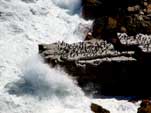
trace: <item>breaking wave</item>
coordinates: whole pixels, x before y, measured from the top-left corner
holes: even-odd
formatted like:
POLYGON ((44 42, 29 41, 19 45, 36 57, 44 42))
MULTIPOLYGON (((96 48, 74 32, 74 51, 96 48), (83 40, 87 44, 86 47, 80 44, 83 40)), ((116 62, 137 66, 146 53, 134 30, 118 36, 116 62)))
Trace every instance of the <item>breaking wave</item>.
POLYGON ((84 96, 84 94, 81 90, 76 84, 76 82, 72 79, 64 72, 59 68, 57 69, 51 68, 46 64, 44 63, 40 57, 40 56, 36 57, 35 59, 35 57, 26 62, 26 63, 23 67, 23 71, 21 75, 20 74, 21 79, 14 83, 10 85, 7 85, 10 87, 9 92, 9 93, 19 95, 24 95, 24 94, 37 96, 42 97, 53 97, 51 96, 63 97, 72 95, 77 96, 84 96))
MULTIPOLYGON (((85 113, 86 110, 88 113, 92 113, 90 111, 90 100, 85 96, 80 87, 77 86, 75 81, 71 78, 64 72, 58 67, 57 69, 51 68, 46 64, 42 61, 42 60, 39 56, 37 57, 35 59, 35 57, 27 61, 24 66, 22 74, 20 75, 20 79, 15 82, 7 84, 6 87, 8 90, 9 94, 15 95, 21 97, 26 97, 36 98, 42 102, 47 100, 47 105, 52 105, 50 107, 51 109, 49 112, 52 110, 56 110, 52 112, 57 113, 59 112, 58 108, 60 109, 66 110, 61 112, 65 113, 69 113, 69 112, 73 113, 77 111, 77 109, 79 109, 81 113, 85 113), (54 106, 57 106, 56 109, 54 106), (53 107, 51 107, 52 106, 53 104, 53 107)), ((39 102, 36 103, 40 104, 39 102)))

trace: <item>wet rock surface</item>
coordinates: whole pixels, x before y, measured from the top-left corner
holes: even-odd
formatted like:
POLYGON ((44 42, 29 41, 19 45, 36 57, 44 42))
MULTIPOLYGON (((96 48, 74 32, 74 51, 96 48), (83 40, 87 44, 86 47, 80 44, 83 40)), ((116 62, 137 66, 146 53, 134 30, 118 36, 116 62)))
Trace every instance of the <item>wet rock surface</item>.
POLYGON ((98 105, 94 103, 92 103, 91 106, 91 110, 95 113, 111 113, 109 111, 105 109, 101 106, 98 105))

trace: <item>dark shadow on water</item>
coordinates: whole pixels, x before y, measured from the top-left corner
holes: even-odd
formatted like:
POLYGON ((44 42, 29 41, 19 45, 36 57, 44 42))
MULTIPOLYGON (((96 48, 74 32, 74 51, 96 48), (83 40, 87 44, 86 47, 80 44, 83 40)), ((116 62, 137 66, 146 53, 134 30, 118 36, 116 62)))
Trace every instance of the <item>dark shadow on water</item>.
MULTIPOLYGON (((68 89, 64 88, 64 87, 57 84, 53 86, 53 84, 42 83, 42 80, 41 83, 37 84, 36 83, 32 83, 23 79, 22 77, 21 79, 20 79, 17 81, 15 82, 9 83, 4 87, 6 88, 8 93, 12 95, 21 96, 22 96, 26 95, 41 98, 39 99, 46 98, 46 99, 49 98, 57 97, 60 98, 64 98, 72 94, 69 90, 68 92, 68 89)), ((45 82, 44 80, 43 82, 45 82)))
POLYGON ((9 89, 7 90, 9 94, 18 95, 16 96, 27 95, 36 95, 36 90, 32 85, 32 84, 23 80, 19 80, 19 81, 12 83, 7 84, 5 87, 5 88, 9 89))

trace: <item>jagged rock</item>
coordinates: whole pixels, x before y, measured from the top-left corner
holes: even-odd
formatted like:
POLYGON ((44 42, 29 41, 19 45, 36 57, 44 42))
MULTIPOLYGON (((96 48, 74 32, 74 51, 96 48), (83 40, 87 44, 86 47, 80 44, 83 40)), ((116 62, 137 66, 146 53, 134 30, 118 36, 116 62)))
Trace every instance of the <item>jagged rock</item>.
POLYGON ((150 100, 143 100, 139 108, 138 107, 138 112, 136 113, 151 113, 151 104, 150 100))
POLYGON ((101 107, 103 106, 100 106, 94 103, 92 103, 91 106, 91 110, 95 113, 111 113, 109 111, 103 108, 101 107))
MULTIPOLYGON (((114 1, 110 0, 83 0, 83 14, 86 19, 89 18, 94 19, 91 32, 92 32, 92 36, 95 38, 103 39, 107 41, 108 41, 114 45, 120 45, 120 48, 122 48, 120 44, 120 42, 117 37, 117 34, 118 32, 123 33, 127 33, 127 35, 131 36, 135 36, 140 33, 147 34, 151 34, 151 4, 149 0, 148 1, 140 0, 122 0, 124 1, 118 0, 114 1), (111 10, 108 11, 109 7, 111 10)), ((88 36, 85 37, 88 38, 92 38, 88 36)))
POLYGON ((92 28, 86 37, 87 40, 83 42, 68 44, 64 42, 60 42, 51 44, 43 44, 39 45, 39 53, 44 59, 47 63, 53 66, 59 65, 63 67, 69 74, 77 78, 78 83, 87 93, 90 89, 84 88, 90 83, 94 85, 93 89, 104 95, 135 95, 139 96, 142 92, 149 95, 148 89, 149 89, 150 77, 149 79, 148 73, 151 73, 150 66, 151 68, 151 37, 149 36, 139 34, 137 33, 151 34, 150 1, 138 0, 115 0, 117 1, 109 0, 83 0, 83 14, 86 19, 95 19, 94 23, 92 28), (134 37, 130 37, 126 35, 117 35, 118 32, 123 32, 129 35, 133 35, 134 37), (141 84, 143 80, 146 83, 141 84), (145 88, 140 89, 144 86, 145 88), (134 35, 137 35, 136 38, 134 35))
POLYGON ((93 37, 97 39, 102 39, 107 41, 108 42, 113 44, 115 49, 119 51, 128 51, 132 50, 138 53, 142 52, 140 51, 142 50, 138 47, 138 43, 137 43, 134 45, 132 45, 126 46, 122 44, 117 35, 118 32, 126 33, 129 36, 134 36, 132 40, 138 41, 137 40, 139 39, 135 36, 138 35, 140 33, 147 34, 151 34, 151 24, 150 19, 147 18, 147 16, 141 15, 135 15, 131 16, 119 16, 121 17, 113 16, 103 16, 96 19, 95 19, 93 23, 91 32, 92 36, 87 35, 86 37, 88 40, 88 37, 93 37), (134 39, 135 38, 137 39, 134 39))
POLYGON ((104 36, 105 35, 109 33, 110 37, 110 38, 115 37, 115 36, 118 32, 120 33, 124 32, 128 34, 130 36, 134 36, 140 33, 145 34, 151 34, 151 21, 150 23, 151 18, 147 17, 149 16, 141 15, 136 15, 138 14, 131 16, 118 17, 114 16, 115 17, 109 16, 102 16, 94 20, 92 27, 92 33, 94 37, 99 36, 101 37, 99 38, 104 38, 104 39, 108 37, 104 36), (124 30, 121 29, 124 27, 124 30))
POLYGON ((76 64, 78 64, 85 60, 85 63, 90 63, 90 60, 92 63, 90 64, 95 65, 96 65, 93 60, 95 59, 99 59, 96 63, 103 62, 105 58, 106 59, 105 61, 109 61, 120 60, 135 60, 132 56, 134 53, 134 51, 125 52, 121 52, 115 51, 112 44, 102 40, 93 39, 93 40, 86 41, 77 43, 70 44, 64 43, 66 42, 61 42, 50 44, 46 45, 48 44, 39 45, 39 50, 40 54, 44 57, 45 60, 54 60, 57 62, 66 62, 64 61, 72 62, 76 62, 76 64), (128 56, 129 57, 124 57, 124 56, 128 56), (106 58, 107 56, 109 58, 107 59, 106 58))
POLYGON ((151 63, 151 54, 149 53, 150 49, 150 45, 151 43, 145 42, 150 39, 150 37, 144 36, 145 37, 138 36, 138 41, 134 38, 129 38, 124 35, 119 35, 120 39, 123 44, 125 44, 124 43, 128 45, 132 43, 137 43, 144 52, 139 56, 136 57, 135 52, 133 51, 128 51, 120 52, 115 50, 113 45, 110 43, 105 42, 107 41, 95 39, 71 44, 68 44, 64 42, 61 42, 49 44, 43 44, 39 45, 39 52, 40 54, 48 64, 54 66, 59 65, 65 69, 65 71, 77 79, 79 85, 87 92, 91 89, 85 89, 85 87, 90 83, 94 84, 93 85, 95 90, 102 94, 107 95, 138 95, 142 92, 149 95, 147 88, 150 80, 148 74, 151 70, 150 71, 151 63), (145 43, 149 44, 148 48, 146 48, 145 43), (140 87, 144 87, 146 88, 141 89, 137 89, 140 87), (145 83, 143 84, 139 84, 143 81, 145 81, 145 83), (137 57, 141 58, 137 60, 137 57))

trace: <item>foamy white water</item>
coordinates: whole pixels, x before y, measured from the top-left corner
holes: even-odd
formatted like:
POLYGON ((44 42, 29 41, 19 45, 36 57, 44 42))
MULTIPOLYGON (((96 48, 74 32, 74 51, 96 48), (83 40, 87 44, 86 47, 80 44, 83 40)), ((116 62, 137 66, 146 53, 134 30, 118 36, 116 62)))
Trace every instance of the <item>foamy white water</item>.
MULTIPOLYGON (((81 0, 0 0, 0 66, 0 113, 78 113, 91 113, 89 106, 91 99, 85 96, 81 90, 76 84, 63 70, 59 69, 53 69, 44 64, 40 57, 37 55, 38 49, 38 44, 43 43, 50 43, 63 40, 69 43, 77 42, 83 40, 84 35, 86 31, 85 27, 89 27, 92 21, 85 21, 79 16, 80 6, 81 0)), ((102 99, 98 103, 111 110, 112 113, 117 113, 122 111, 126 111, 123 113, 136 113, 137 105, 132 105, 127 102, 124 103, 107 99, 107 100, 102 99), (117 107, 111 107, 114 103, 117 107), (127 111, 127 105, 129 109, 127 111)))

